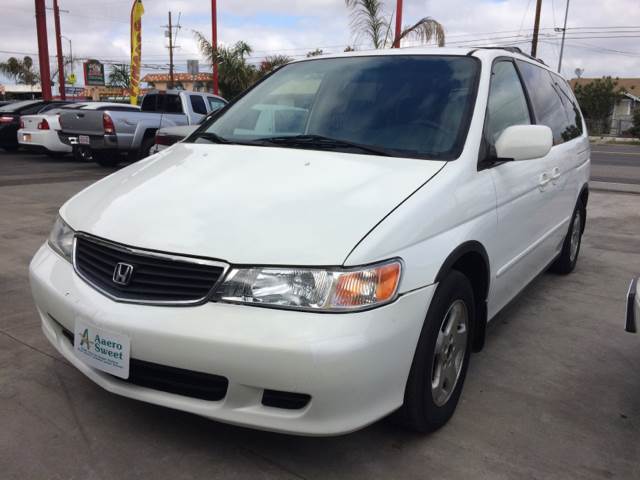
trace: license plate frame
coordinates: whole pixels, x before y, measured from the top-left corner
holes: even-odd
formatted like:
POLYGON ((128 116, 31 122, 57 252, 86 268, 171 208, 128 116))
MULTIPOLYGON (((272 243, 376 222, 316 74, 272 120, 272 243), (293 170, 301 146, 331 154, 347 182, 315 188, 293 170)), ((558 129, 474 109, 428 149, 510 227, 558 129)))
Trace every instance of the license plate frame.
POLYGON ((82 362, 94 368, 123 379, 128 379, 130 362, 130 338, 126 335, 96 326, 82 320, 76 320, 74 330, 74 353, 82 362))

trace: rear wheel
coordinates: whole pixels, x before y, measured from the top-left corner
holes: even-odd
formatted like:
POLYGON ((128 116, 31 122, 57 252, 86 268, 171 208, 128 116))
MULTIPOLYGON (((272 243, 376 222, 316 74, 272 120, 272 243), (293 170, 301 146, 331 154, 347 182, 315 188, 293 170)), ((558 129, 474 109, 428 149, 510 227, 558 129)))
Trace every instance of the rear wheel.
POLYGON ((100 151, 94 151, 92 154, 93 160, 101 166, 104 167, 113 167, 117 166, 120 162, 120 155, 116 152, 110 152, 108 151, 104 152, 100 151))
POLYGON ((564 241, 560 255, 552 265, 550 270, 556 273, 563 274, 571 273, 575 268, 578 258, 581 245, 581 240, 586 218, 586 210, 580 199, 574 210, 569 229, 564 241))
POLYGON ((433 431, 443 426, 452 416, 456 408, 462 389, 469 361, 471 346, 471 331, 475 318, 474 298, 472 287, 466 276, 459 272, 453 270, 440 283, 432 300, 418 343, 406 387, 404 403, 399 412, 399 417, 406 427, 422 432, 433 431))
POLYGON ((139 159, 142 159, 153 154, 153 152, 151 151, 155 144, 155 137, 153 136, 147 136, 143 141, 140 148, 139 159))

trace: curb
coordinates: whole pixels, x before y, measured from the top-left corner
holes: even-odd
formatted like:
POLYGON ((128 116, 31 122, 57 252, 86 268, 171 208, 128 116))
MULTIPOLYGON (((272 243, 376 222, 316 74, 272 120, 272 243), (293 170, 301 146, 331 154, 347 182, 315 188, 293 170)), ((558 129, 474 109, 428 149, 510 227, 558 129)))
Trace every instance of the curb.
POLYGON ((640 194, 640 184, 615 183, 594 181, 589 181, 589 189, 596 191, 604 191, 622 193, 640 194))

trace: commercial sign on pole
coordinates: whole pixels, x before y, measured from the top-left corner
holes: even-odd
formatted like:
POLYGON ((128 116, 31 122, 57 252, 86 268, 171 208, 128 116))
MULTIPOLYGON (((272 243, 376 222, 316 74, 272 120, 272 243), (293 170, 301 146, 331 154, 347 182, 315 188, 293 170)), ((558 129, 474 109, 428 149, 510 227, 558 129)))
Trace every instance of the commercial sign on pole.
POLYGON ((144 8, 141 0, 134 0, 131 11, 130 26, 130 40, 131 56, 130 79, 130 103, 137 106, 137 98, 139 94, 140 69, 141 63, 141 20, 144 13, 144 8))
POLYGON ((83 65, 84 75, 84 79, 85 85, 90 86, 105 86, 104 65, 96 60, 87 60, 83 65))

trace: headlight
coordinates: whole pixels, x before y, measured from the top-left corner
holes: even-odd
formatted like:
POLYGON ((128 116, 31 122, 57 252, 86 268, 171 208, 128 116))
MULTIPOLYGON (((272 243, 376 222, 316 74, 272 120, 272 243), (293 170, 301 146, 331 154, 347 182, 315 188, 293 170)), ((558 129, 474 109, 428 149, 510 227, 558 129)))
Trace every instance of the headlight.
POLYGON ((53 227, 48 240, 49 245, 59 254, 68 261, 72 262, 73 250, 74 232, 64 221, 60 216, 58 216, 53 227))
POLYGON ((398 259, 382 263, 353 269, 285 268, 273 267, 233 268, 217 290, 214 300, 219 301, 315 311, 344 311, 357 310, 380 305, 395 300, 400 279, 402 266, 398 259))

